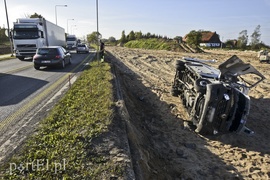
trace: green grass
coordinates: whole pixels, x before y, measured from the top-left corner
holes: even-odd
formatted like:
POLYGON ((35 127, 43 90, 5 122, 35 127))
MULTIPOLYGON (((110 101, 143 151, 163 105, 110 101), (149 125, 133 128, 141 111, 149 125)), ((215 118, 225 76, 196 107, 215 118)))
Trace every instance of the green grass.
POLYGON ((95 61, 91 63, 89 68, 83 72, 77 81, 73 84, 71 88, 53 109, 48 117, 42 121, 36 133, 27 142, 22 151, 12 158, 0 172, 10 172, 10 166, 13 165, 12 170, 12 175, 8 174, 1 174, 8 179, 19 179, 23 178, 30 179, 82 179, 98 179, 105 174, 114 174, 121 176, 123 170, 121 166, 114 163, 105 155, 96 151, 91 144, 92 140, 107 132, 113 117, 113 93, 111 81, 112 77, 110 70, 110 65, 107 63, 99 63, 95 61), (14 167, 18 167, 20 163, 26 167, 27 162, 29 165, 28 170, 22 172, 14 167), (43 165, 38 170, 37 166, 38 162, 43 165), (33 164, 35 168, 33 170, 33 164))
POLYGON ((150 39, 143 39, 130 41, 125 44, 125 47, 132 48, 138 48, 147 49, 164 50, 171 50, 172 46, 171 42, 163 40, 163 39, 152 38, 150 39))
POLYGON ((9 56, 5 57, 0 57, 0 61, 12 59, 17 58, 15 56, 11 57, 12 56, 9 56))

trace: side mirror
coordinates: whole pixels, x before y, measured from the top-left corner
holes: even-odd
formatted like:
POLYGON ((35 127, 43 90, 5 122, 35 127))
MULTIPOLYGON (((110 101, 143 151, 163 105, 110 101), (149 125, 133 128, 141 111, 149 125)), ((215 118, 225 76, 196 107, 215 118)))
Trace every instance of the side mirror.
POLYGON ((41 33, 41 38, 44 38, 44 35, 42 30, 41 33))

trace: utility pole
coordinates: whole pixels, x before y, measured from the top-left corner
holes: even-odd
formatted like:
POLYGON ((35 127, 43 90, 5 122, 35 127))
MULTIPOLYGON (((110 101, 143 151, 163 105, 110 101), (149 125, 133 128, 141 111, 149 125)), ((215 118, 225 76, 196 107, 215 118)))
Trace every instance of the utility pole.
POLYGON ((99 53, 100 47, 99 49, 100 45, 99 34, 99 30, 98 15, 98 0, 96 0, 96 10, 97 24, 97 39, 98 41, 97 46, 98 44, 97 51, 97 59, 99 62, 99 55, 100 51, 99 53))
POLYGON ((7 9, 6 0, 4 0, 5 6, 6 15, 7 23, 8 31, 8 35, 10 42, 11 56, 11 57, 15 56, 13 54, 13 51, 12 38, 10 34, 9 22, 7 9))
POLYGON ((55 13, 56 25, 58 25, 57 22, 57 7, 67 7, 67 5, 55 5, 55 13))
POLYGON ((67 34, 69 34, 68 27, 68 21, 71 20, 75 20, 73 19, 67 19, 67 34))

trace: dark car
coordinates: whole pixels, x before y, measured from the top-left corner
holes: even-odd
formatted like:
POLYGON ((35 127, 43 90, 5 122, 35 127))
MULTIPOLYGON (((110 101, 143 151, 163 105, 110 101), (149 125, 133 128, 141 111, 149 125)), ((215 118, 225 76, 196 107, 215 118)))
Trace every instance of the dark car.
POLYGON ((180 97, 190 116, 191 124, 195 126, 195 131, 203 135, 211 135, 222 134, 232 132, 245 132, 249 134, 254 133, 245 126, 250 109, 250 98, 248 94, 249 89, 255 86, 265 78, 262 74, 255 69, 252 65, 244 63, 241 59, 234 55, 226 61, 219 65, 218 69, 206 64, 207 60, 201 60, 190 58, 183 58, 183 60, 178 60, 176 64, 176 72, 172 89, 172 95, 180 97))
POLYGON ((59 67, 63 68, 67 65, 65 64, 71 64, 71 54, 62 47, 60 46, 50 46, 46 47, 38 48, 34 57, 33 56, 34 68, 38 70, 39 68, 43 66, 52 67, 59 67))

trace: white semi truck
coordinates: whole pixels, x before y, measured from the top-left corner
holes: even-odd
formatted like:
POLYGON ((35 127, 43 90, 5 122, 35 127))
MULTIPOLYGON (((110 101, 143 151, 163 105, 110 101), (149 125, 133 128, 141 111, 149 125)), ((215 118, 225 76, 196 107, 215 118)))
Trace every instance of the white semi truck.
POLYGON ((66 39, 67 49, 75 49, 77 46, 77 42, 78 44, 77 39, 75 35, 67 35, 66 39))
POLYGON ((37 49, 38 48, 45 46, 61 46, 65 47, 66 45, 65 30, 61 27, 54 24, 48 21, 44 18, 21 18, 14 22, 13 31, 13 36, 14 50, 17 58, 21 60, 23 60, 28 57, 32 57, 34 56, 37 49))

